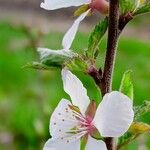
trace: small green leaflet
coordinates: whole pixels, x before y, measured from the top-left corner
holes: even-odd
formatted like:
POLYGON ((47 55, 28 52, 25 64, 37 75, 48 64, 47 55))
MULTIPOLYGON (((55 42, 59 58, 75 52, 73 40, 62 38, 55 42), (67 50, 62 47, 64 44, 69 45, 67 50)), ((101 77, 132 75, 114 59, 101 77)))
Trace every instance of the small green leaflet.
POLYGON ((132 72, 133 71, 126 71, 123 76, 120 87, 120 92, 122 92, 123 93, 129 97, 133 100, 134 98, 134 90, 131 76, 132 72))
POLYGON ((121 13, 121 14, 125 15, 127 13, 135 11, 138 6, 140 2, 139 1, 141 0, 122 0, 118 1, 120 2, 120 7, 121 11, 120 9, 121 13))
POLYGON ((101 41, 102 37, 103 37, 107 30, 108 24, 108 19, 107 17, 101 21, 96 25, 89 38, 88 47, 87 53, 86 51, 88 57, 90 58, 94 58, 95 53, 97 53, 97 51, 99 44, 101 41))
POLYGON ((150 2, 147 2, 145 3, 141 6, 135 11, 134 16, 141 14, 148 13, 150 13, 150 2))

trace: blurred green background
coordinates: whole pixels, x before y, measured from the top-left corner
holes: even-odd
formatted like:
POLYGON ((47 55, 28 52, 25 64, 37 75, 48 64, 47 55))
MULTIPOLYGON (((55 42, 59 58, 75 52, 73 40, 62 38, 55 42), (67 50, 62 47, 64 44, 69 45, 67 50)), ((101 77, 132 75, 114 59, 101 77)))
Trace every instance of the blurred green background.
MULTIPOLYGON (((63 88, 60 74, 60 70, 40 71, 29 69, 24 69, 22 68, 25 64, 34 60, 37 61, 39 57, 36 51, 36 47, 40 46, 44 47, 48 47, 52 49, 59 49, 61 45, 61 40, 63 36, 63 33, 54 31, 42 32, 41 29, 26 25, 25 23, 17 24, 12 19, 1 18, 0 23, 0 150, 38 150, 42 149, 44 142, 50 137, 48 129, 50 115, 59 101, 64 97, 69 98, 67 94, 63 91, 63 88)), ((136 19, 128 26, 128 30, 123 35, 120 40, 113 84, 113 89, 118 90, 123 73, 128 69, 133 70, 133 78, 135 89, 135 97, 134 101, 135 105, 139 105, 145 100, 149 100, 150 96, 150 41, 150 27, 149 29, 150 22, 147 21, 150 16, 146 15, 145 17, 142 16, 136 19)), ((100 100, 100 95, 92 79, 86 75, 78 73, 76 73, 88 90, 88 94, 91 99, 100 100)), ((146 150, 150 149, 150 139, 146 134, 133 142, 127 147, 124 149, 129 150, 146 150)), ((72 49, 79 51, 86 48, 88 40, 88 30, 83 32, 79 32, 73 44, 72 49)), ((106 45, 106 40, 104 39, 102 43, 100 56, 98 63, 99 66, 103 64, 103 58, 106 45)), ((140 119, 147 123, 150 123, 150 114, 146 114, 140 119)), ((90 25, 90 21, 86 24, 90 25)))

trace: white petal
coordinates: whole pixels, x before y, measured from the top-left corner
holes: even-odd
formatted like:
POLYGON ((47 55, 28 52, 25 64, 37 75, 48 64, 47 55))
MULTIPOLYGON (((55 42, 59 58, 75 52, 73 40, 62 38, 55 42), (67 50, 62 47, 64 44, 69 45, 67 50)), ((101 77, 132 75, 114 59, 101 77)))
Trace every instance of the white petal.
POLYGON ((54 111, 51 117, 50 122, 50 133, 54 140, 54 138, 63 138, 69 136, 73 136, 68 134, 67 134, 71 129, 78 125, 78 121, 74 116, 72 111, 69 106, 70 105, 72 105, 70 101, 63 99, 59 102, 59 104, 58 105, 54 111))
POLYGON ((80 140, 77 140, 73 142, 69 143, 64 143, 59 140, 57 140, 49 139, 44 146, 43 150, 80 150, 80 140))
POLYGON ((68 57, 72 58, 76 56, 76 54, 69 50, 63 50, 65 49, 61 50, 53 50, 45 48, 38 48, 38 50, 37 50, 40 55, 40 59, 43 59, 50 56, 61 56, 68 57))
POLYGON ((86 17, 90 10, 87 11, 79 16, 74 22, 70 29, 68 30, 63 39, 62 44, 64 49, 70 49, 71 46, 77 32, 80 22, 86 17))
POLYGON ((69 94, 71 98, 73 105, 78 106, 82 114, 84 115, 84 113, 85 113, 88 106, 90 102, 89 97, 87 95, 87 91, 84 87, 82 83, 76 76, 72 74, 69 70, 63 69, 62 72, 62 78, 64 86, 64 88, 65 92, 69 94))
POLYGON ((105 142, 104 142, 101 140, 97 140, 89 136, 86 146, 85 150, 107 150, 105 142))
POLYGON ((43 8, 47 10, 55 10, 56 9, 69 7, 74 6, 80 6, 81 5, 90 3, 90 1, 88 0, 43 0, 45 1, 41 3, 41 8, 43 8))
POLYGON ((93 121, 93 122, 103 137, 118 137, 123 135, 128 129, 133 121, 134 116, 133 107, 133 103, 131 99, 125 95, 119 92, 115 91, 110 93, 109 93, 104 96, 102 101, 98 107, 97 110, 95 117, 93 121))

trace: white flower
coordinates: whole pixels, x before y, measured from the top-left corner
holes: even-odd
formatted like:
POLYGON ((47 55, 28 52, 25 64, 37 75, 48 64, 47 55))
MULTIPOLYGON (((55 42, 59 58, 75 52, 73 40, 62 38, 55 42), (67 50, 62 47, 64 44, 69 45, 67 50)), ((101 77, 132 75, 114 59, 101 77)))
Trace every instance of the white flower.
POLYGON ((94 114, 90 112, 93 111, 89 98, 87 95, 87 92, 80 80, 74 75, 70 71, 63 69, 62 72, 62 78, 65 92, 69 94, 72 101, 71 103, 69 100, 63 99, 60 102, 53 113, 50 120, 50 133, 52 138, 47 141, 44 147, 44 150, 80 150, 80 137, 87 137, 87 143, 85 149, 88 150, 96 150, 100 149, 103 150, 107 150, 105 143, 101 140, 97 140, 92 138, 93 132, 98 131, 102 137, 118 137, 123 135, 128 129, 133 121, 134 116, 132 100, 131 100, 126 96, 120 92, 114 91, 105 95, 102 100, 94 114))
POLYGON ((70 7, 75 6, 79 6, 88 4, 89 5, 89 9, 95 9, 101 12, 102 13, 107 13, 104 11, 108 11, 108 9, 109 3, 105 0, 43 0, 45 1, 41 3, 41 8, 43 8, 47 10, 55 10, 57 9, 70 7))
MULTIPOLYGON (((107 10, 108 12, 108 7, 109 5, 107 1, 105 0, 43 0, 45 1, 41 3, 41 7, 47 10, 54 10, 56 9, 69 7, 74 6, 78 6, 86 4, 89 4, 89 9, 85 12, 80 15, 74 22, 70 29, 69 29, 65 35, 62 43, 63 47, 63 51, 65 50, 69 50, 69 49, 71 46, 72 42, 74 39, 78 29, 80 23, 88 14, 88 13, 94 9, 101 10, 101 13, 106 13, 107 10)), ((41 49, 38 51, 48 51, 45 49, 41 49)))
POLYGON ((42 59, 50 55, 56 55, 54 54, 58 55, 70 57, 74 57, 76 54, 71 51, 70 48, 75 37, 79 24, 85 17, 88 13, 90 11, 88 11, 84 13, 79 17, 78 18, 74 23, 72 26, 67 32, 64 37, 62 41, 62 46, 64 47, 60 50, 53 50, 45 48, 38 48, 38 52, 40 53, 41 59, 42 59))

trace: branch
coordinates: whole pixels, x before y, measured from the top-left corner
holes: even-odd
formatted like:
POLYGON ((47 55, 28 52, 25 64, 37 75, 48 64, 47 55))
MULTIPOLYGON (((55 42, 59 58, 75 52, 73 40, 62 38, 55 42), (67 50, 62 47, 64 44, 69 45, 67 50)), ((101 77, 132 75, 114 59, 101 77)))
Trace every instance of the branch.
MULTIPOLYGON (((104 69, 102 81, 101 90, 103 95, 111 91, 112 87, 112 80, 114 67, 116 52, 118 38, 119 34, 118 35, 119 18, 119 0, 110 0, 109 20, 108 34, 108 38, 106 54, 104 69)), ((115 144, 114 138, 107 137, 109 138, 105 138, 105 142, 108 150, 112 150, 116 149, 115 144)))
POLYGON ((119 34, 118 32, 119 35, 127 24, 129 22, 133 19, 133 14, 129 12, 130 13, 125 14, 127 15, 121 16, 120 15, 119 22, 118 30, 119 34))

